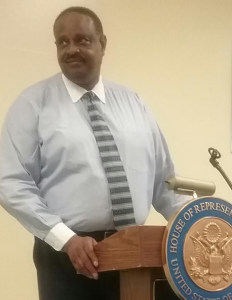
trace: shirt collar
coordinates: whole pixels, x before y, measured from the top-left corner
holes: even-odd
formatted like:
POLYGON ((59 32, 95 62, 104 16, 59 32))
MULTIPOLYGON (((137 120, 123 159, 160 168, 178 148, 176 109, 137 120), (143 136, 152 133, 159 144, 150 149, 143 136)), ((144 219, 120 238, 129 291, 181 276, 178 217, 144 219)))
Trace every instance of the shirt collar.
MULTIPOLYGON (((87 92, 87 90, 74 83, 67 78, 64 74, 62 74, 62 78, 66 88, 73 102, 75 103, 80 100, 83 95, 87 92)), ((96 84, 92 90, 100 100, 104 103, 105 103, 105 92, 102 80, 102 79, 101 75, 97 84, 96 84)))

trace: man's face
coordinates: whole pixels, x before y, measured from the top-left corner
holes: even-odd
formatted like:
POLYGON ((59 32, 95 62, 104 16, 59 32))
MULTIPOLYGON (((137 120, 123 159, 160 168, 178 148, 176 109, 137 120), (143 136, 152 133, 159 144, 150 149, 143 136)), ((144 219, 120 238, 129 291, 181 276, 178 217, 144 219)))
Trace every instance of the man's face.
POLYGON ((106 39, 104 35, 97 33, 93 20, 88 16, 76 12, 72 12, 60 17, 55 24, 54 33, 57 49, 57 55, 59 64, 62 71, 68 79, 88 90, 93 88, 96 83, 99 81, 100 69, 106 45, 106 39))

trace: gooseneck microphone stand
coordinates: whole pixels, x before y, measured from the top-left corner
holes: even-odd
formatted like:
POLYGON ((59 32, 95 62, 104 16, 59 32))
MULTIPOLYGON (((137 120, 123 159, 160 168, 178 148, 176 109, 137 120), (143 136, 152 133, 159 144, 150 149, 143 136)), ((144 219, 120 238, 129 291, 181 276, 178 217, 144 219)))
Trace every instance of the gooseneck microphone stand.
POLYGON ((212 148, 208 148, 208 151, 211 156, 211 158, 209 160, 210 162, 221 174, 231 189, 232 189, 232 183, 228 176, 227 176, 225 172, 219 164, 220 163, 216 160, 222 157, 221 156, 220 152, 216 149, 212 148))

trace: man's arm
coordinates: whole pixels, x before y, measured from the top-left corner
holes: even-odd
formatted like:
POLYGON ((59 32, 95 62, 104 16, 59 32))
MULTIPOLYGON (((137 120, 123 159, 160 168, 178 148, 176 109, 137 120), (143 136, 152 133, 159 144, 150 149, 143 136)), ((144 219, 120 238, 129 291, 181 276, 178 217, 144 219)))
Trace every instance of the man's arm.
POLYGON ((39 187, 41 163, 40 158, 40 149, 41 143, 38 132, 39 114, 39 108, 36 103, 32 102, 24 96, 17 100, 8 112, 2 131, 0 143, 0 204, 25 227, 29 231, 52 246, 56 250, 65 250, 69 256, 75 268, 81 273, 89 277, 95 278, 97 272, 95 267, 97 264, 97 259, 94 253, 93 247, 96 241, 91 238, 83 238, 79 237, 70 229, 65 225, 60 217, 51 213, 45 203, 46 203, 40 194, 39 187))
POLYGON ((21 224, 37 237, 44 239, 50 230, 57 224, 62 222, 61 218, 49 212, 44 200, 40 195, 38 186, 40 179, 40 142, 38 132, 38 126, 39 118, 38 114, 39 108, 28 100, 24 98, 19 98, 13 105, 9 111, 3 126, 0 144, 0 201, 3 207, 12 215, 19 220, 21 224))
POLYGON ((155 209, 160 213, 168 220, 172 215, 175 212, 187 202, 192 198, 190 196, 180 195, 175 194, 172 190, 168 190, 167 186, 165 182, 170 176, 175 174, 175 170, 167 144, 163 135, 159 127, 155 121, 153 117, 147 108, 145 108, 149 121, 152 132, 155 150, 156 160, 155 180, 154 185, 153 194, 153 198, 152 202, 155 209))

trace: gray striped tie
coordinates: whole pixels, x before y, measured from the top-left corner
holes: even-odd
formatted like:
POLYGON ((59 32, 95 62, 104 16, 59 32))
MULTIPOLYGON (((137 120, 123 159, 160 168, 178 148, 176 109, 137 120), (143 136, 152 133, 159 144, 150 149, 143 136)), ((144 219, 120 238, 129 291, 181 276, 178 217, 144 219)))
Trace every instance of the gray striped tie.
POLYGON ((115 228, 119 230, 125 227, 134 225, 136 224, 132 200, 128 183, 125 171, 114 139, 109 129, 109 128, 94 102, 96 100, 98 100, 97 96, 92 92, 86 92, 82 98, 83 99, 88 99, 88 111, 90 118, 91 124, 93 131, 98 147, 100 155, 107 179, 109 186, 110 194, 112 205, 112 209, 113 217, 115 228))

